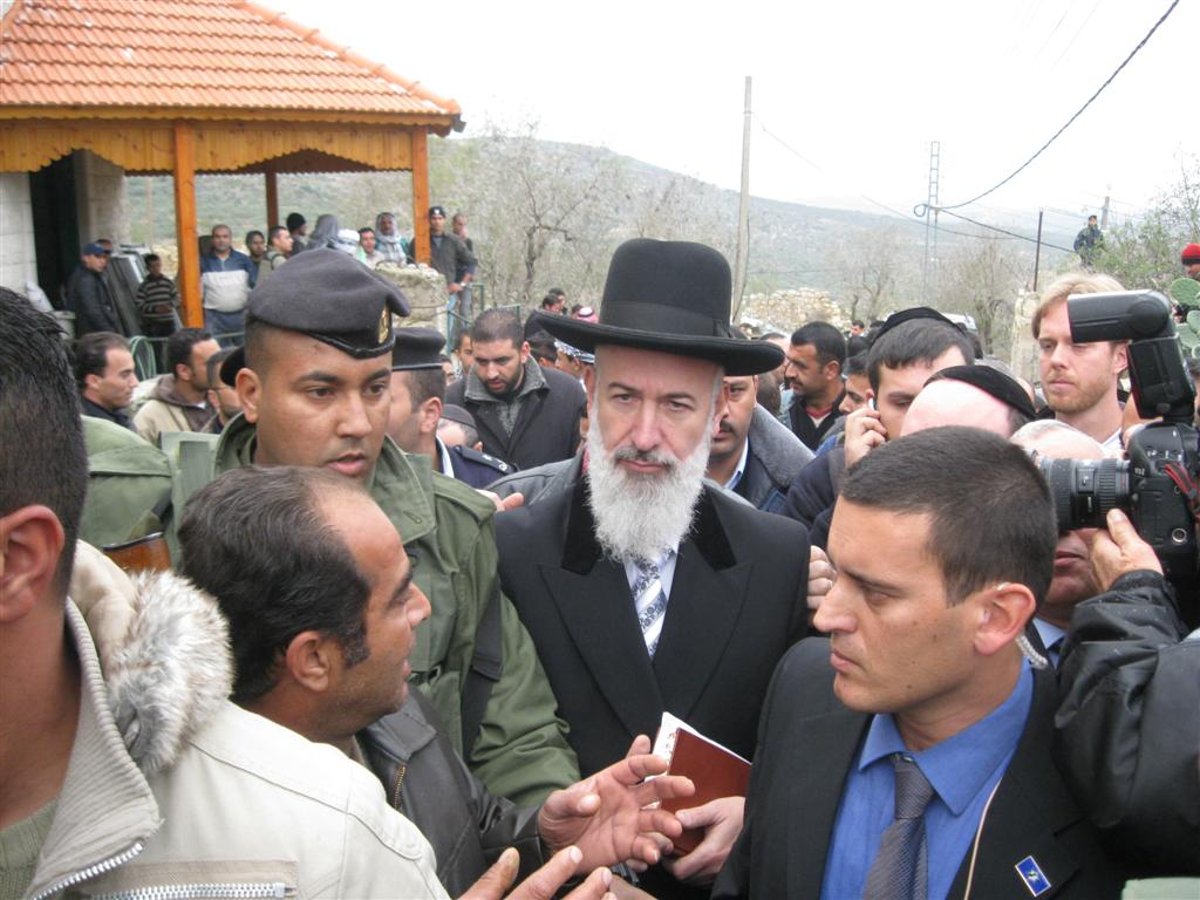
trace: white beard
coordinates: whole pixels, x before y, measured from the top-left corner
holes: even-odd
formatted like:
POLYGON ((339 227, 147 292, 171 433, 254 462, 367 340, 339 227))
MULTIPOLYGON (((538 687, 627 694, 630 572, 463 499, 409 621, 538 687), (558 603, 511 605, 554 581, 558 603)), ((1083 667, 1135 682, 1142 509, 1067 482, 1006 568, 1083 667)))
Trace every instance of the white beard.
POLYGON ((708 463, 711 434, 682 462, 665 450, 642 454, 630 447, 607 451, 593 410, 587 438, 589 458, 590 507, 596 523, 596 536, 606 554, 621 562, 637 558, 655 560, 666 550, 676 548, 690 530, 696 505, 703 488, 703 479, 708 463), (638 458, 664 464, 666 470, 656 475, 633 474, 619 464, 618 460, 638 458))

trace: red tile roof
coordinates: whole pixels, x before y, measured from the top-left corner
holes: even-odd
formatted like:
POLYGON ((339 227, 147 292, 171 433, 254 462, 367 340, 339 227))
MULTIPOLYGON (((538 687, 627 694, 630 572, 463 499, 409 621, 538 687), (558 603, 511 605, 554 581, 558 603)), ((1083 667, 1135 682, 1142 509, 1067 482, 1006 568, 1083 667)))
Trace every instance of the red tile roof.
POLYGON ((444 116, 458 116, 459 106, 329 40, 322 35, 256 3, 239 0, 17 0, 0 23, 0 106, 67 106, 79 108, 166 107, 235 111, 239 109, 444 116))

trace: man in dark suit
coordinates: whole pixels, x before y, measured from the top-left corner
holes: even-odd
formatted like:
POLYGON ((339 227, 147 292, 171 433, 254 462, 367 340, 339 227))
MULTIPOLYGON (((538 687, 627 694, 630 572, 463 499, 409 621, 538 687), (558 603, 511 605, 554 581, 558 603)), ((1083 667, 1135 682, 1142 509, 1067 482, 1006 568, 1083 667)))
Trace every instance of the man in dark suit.
MULTIPOLYGON (((759 708, 775 663, 807 630, 806 584, 809 545, 804 527, 758 511, 703 484, 710 446, 727 402, 722 376, 752 375, 778 367, 782 356, 775 345, 736 339, 729 325, 730 271, 721 254, 697 244, 635 240, 618 247, 610 268, 598 323, 546 316, 541 324, 557 338, 596 356, 595 370, 586 376, 590 408, 586 473, 569 488, 497 519, 503 585, 535 641, 585 776, 620 758, 633 736, 657 731, 664 711, 669 711, 714 740, 746 757, 752 756, 759 708)), ((712 880, 740 823, 740 800, 711 802, 681 821, 708 829, 705 843, 672 865, 678 878, 712 880)), ((684 887, 659 871, 645 887, 657 896, 673 896, 684 887)))
POLYGON ((1056 771, 1050 753, 1056 692, 1051 669, 1034 670, 1024 629, 1049 586, 1057 537, 1047 486, 1020 448, 980 429, 939 427, 886 443, 847 472, 833 516, 828 550, 839 572, 834 588, 820 604, 813 623, 831 638, 806 640, 787 655, 775 676, 764 710, 741 836, 716 884, 714 896, 919 898, 1118 897, 1123 882, 1099 849, 1095 832, 1056 771))

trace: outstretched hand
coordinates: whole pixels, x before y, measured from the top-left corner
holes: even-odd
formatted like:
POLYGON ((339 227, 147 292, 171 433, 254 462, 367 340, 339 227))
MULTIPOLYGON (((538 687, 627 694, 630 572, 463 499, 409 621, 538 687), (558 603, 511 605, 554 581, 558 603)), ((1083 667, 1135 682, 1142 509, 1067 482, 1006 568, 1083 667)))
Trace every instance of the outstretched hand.
MULTIPOLYGON (((558 891, 575 873, 582 855, 577 847, 568 847, 559 852, 548 862, 529 876, 507 897, 511 900, 552 900, 558 891)), ((519 851, 508 847, 490 868, 461 896, 461 900, 501 900, 517 875, 520 861, 519 851)), ((598 868, 581 884, 567 895, 568 900, 615 900, 609 890, 614 877, 608 869, 598 868)))
POLYGON ((696 788, 686 777, 663 775, 669 765, 665 759, 649 754, 651 745, 648 737, 641 735, 634 740, 625 758, 588 778, 549 795, 539 814, 538 827, 542 841, 553 850, 573 843, 583 854, 577 869, 582 872, 597 866, 607 866, 631 859, 653 864, 661 858, 660 836, 675 837, 682 833, 682 826, 673 814, 661 809, 647 807, 665 799, 691 796, 696 788), (650 775, 661 776, 646 781, 650 775))

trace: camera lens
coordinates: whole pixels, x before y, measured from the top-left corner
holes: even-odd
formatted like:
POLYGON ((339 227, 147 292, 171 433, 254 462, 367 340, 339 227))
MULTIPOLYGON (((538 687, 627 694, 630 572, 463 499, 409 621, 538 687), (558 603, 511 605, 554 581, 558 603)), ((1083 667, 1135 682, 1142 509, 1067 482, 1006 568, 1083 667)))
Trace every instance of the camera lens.
POLYGON ((1124 460, 1108 459, 1097 460, 1043 459, 1038 464, 1050 487, 1060 533, 1081 528, 1104 527, 1107 512, 1114 508, 1128 509, 1130 496, 1129 462, 1124 460))

